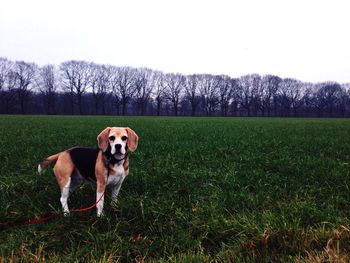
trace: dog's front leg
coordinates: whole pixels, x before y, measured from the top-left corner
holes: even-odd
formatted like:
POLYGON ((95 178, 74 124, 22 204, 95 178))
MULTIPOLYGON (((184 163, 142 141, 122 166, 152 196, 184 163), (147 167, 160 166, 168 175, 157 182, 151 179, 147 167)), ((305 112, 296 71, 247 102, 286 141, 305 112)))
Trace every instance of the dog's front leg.
POLYGON ((97 212, 97 216, 100 217, 102 215, 104 203, 104 197, 106 186, 105 182, 103 181, 97 181, 97 188, 96 199, 97 205, 96 203, 97 212))
POLYGON ((123 182, 125 177, 123 174, 120 178, 120 179, 114 186, 113 184, 111 200, 111 205, 116 205, 117 201, 117 198, 123 182))

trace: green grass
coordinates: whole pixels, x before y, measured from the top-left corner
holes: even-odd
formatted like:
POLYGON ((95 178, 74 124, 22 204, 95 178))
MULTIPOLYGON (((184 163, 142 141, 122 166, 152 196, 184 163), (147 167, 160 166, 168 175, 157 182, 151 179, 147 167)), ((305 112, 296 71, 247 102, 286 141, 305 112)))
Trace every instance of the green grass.
MULTIPOLYGON (((36 172, 37 163, 47 156, 73 146, 97 146, 96 136, 107 126, 129 126, 139 134, 139 146, 136 152, 130 155, 130 172, 121 189, 117 207, 110 207, 108 190, 103 219, 97 219, 95 210, 40 224, 2 229, 0 233, 0 260, 20 262, 38 261, 63 262, 163 261, 168 262, 201 262, 222 261, 249 262, 295 262, 331 260, 350 260, 350 120, 343 119, 213 118, 91 117, 71 117, 1 116, 0 121, 0 221, 10 221, 36 217, 46 211, 60 211, 59 189, 51 168, 39 176, 36 172)), ((95 198, 95 187, 90 184, 86 184, 71 196, 69 204, 71 208, 85 207, 93 203, 95 198)))

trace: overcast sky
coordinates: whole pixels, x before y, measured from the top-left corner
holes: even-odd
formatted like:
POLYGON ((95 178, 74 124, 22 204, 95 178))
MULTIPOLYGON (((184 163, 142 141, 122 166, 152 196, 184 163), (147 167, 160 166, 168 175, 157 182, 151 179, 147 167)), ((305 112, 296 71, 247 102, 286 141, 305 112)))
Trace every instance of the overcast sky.
POLYGON ((350 82, 350 1, 346 0, 219 0, 208 1, 200 0, 97 0, 0 0, 0 56, 13 60, 22 60, 42 65, 50 63, 58 65, 64 61, 73 59, 91 61, 121 66, 146 67, 166 72, 227 74, 234 78, 248 73, 273 74, 283 77, 291 77, 306 81, 316 82, 332 80, 342 83, 350 82))

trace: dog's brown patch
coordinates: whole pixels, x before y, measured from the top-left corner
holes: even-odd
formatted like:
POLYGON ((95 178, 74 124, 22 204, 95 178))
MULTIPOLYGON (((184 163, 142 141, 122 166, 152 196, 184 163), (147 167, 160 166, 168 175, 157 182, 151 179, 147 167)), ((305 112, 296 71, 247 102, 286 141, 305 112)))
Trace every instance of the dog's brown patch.
POLYGON ((67 183, 70 177, 74 170, 74 165, 72 161, 69 153, 65 151, 65 152, 60 153, 55 166, 54 169, 53 168, 56 178, 56 179, 61 189, 62 190, 67 183))

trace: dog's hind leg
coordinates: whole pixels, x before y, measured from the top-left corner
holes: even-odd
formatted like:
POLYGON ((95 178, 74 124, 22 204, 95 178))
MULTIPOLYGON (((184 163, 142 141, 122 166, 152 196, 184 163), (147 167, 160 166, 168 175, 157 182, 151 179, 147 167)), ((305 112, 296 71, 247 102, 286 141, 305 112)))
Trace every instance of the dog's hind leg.
POLYGON ((67 184, 63 187, 61 191, 61 195, 60 200, 64 214, 69 214, 68 202, 69 194, 70 194, 71 178, 69 178, 67 184))
POLYGON ((61 190, 61 195, 60 200, 64 214, 68 214, 69 212, 68 204, 67 204, 70 192, 71 182, 71 176, 74 170, 74 166, 68 153, 64 152, 59 157, 54 168, 54 171, 56 178, 61 190))

